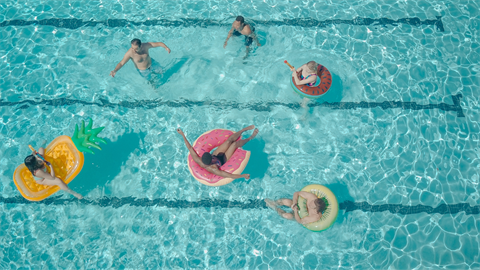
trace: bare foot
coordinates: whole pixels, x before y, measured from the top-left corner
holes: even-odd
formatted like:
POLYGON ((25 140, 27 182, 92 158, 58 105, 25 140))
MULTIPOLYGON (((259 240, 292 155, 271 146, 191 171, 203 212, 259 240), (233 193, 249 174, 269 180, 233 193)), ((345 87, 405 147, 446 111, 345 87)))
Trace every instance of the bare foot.
POLYGON ((267 206, 268 207, 275 210, 277 205, 273 200, 268 199, 264 199, 265 202, 267 206))
POLYGON ((254 129, 255 127, 255 125, 251 125, 249 126, 244 128, 243 131, 250 130, 254 129))
POLYGON ((253 132, 252 134, 248 139, 248 140, 252 140, 258 133, 259 131, 257 127, 253 132))

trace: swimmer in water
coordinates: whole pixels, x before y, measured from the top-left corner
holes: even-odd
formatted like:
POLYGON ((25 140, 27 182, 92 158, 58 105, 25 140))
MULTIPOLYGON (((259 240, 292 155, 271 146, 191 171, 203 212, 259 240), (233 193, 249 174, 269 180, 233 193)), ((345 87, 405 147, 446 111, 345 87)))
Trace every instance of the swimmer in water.
POLYGON ((245 23, 244 18, 245 17, 240 16, 239 15, 233 23, 232 22, 232 27, 230 31, 229 32, 224 44, 224 48, 226 48, 228 40, 232 35, 237 36, 245 35, 245 38, 246 54, 243 59, 247 58, 248 55, 250 50, 250 46, 253 42, 255 40, 257 46, 261 46, 255 33, 255 28, 245 23))
POLYGON ((110 76, 115 77, 117 71, 120 70, 131 58, 140 75, 150 81, 153 74, 161 74, 163 71, 159 63, 153 59, 149 55, 149 48, 162 47, 169 53, 172 51, 162 42, 149 42, 143 43, 138 39, 134 38, 131 42, 131 47, 126 53, 124 57, 120 63, 118 63, 114 70, 110 72, 110 76))

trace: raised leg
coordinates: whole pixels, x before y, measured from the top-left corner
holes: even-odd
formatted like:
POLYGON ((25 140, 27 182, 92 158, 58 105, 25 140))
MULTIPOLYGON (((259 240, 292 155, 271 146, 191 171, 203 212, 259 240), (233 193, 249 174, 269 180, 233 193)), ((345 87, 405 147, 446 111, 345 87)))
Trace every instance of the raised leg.
POLYGON ((242 134, 244 132, 247 130, 250 130, 256 127, 253 125, 251 125, 233 134, 223 143, 213 152, 213 155, 217 155, 219 153, 224 153, 228 150, 232 143, 234 143, 242 134))
POLYGON ((281 216, 286 219, 293 220, 294 218, 294 216, 290 213, 288 213, 281 209, 277 207, 277 203, 282 201, 284 200, 289 201, 287 200, 292 201, 288 199, 282 199, 278 200, 275 202, 269 199, 265 199, 266 205, 270 208, 277 211, 277 213, 281 216))
POLYGON ((275 202, 279 205, 288 206, 286 207, 291 207, 293 205, 293 201, 290 199, 282 198, 284 199, 280 199, 275 202))
POLYGON ((241 148, 242 147, 248 142, 251 140, 258 134, 259 130, 257 129, 255 129, 250 137, 246 139, 240 140, 233 142, 225 152, 225 155, 228 161, 230 158, 234 153, 237 148, 241 148))
POLYGON ((63 190, 71 194, 77 198, 82 200, 83 196, 70 189, 62 180, 57 177, 53 180, 47 179, 45 179, 39 183, 43 185, 54 186, 59 186, 61 190, 63 190))

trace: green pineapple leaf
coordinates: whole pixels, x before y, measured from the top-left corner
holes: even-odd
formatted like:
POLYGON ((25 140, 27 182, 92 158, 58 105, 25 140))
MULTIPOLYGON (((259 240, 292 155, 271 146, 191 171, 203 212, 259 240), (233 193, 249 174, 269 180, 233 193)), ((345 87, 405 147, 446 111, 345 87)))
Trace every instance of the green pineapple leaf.
POLYGON ((96 143, 102 143, 106 144, 106 141, 103 139, 98 137, 98 135, 105 127, 93 128, 93 121, 91 118, 89 122, 86 127, 83 119, 79 129, 77 124, 75 127, 75 132, 71 138, 77 148, 78 151, 94 154, 94 152, 89 148, 92 147, 101 150, 101 147, 96 143))

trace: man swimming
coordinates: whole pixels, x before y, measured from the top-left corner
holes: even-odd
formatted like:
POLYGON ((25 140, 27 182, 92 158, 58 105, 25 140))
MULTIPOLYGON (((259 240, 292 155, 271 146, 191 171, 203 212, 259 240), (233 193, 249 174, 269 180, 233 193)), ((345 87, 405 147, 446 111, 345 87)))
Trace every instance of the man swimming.
POLYGON ((247 174, 231 174, 227 172, 220 170, 220 167, 227 162, 237 149, 243 146, 257 135, 259 131, 253 124, 233 134, 212 153, 206 152, 200 158, 192 146, 187 139, 182 130, 178 127, 177 132, 182 136, 187 147, 194 161, 201 167, 205 169, 209 172, 224 178, 234 178, 232 179, 242 178, 249 179, 251 175, 247 174), (252 134, 248 139, 237 140, 242 134, 244 132, 248 130, 255 129, 252 134))
POLYGON ((117 70, 121 69, 131 58, 140 75, 150 81, 152 74, 162 74, 162 69, 158 62, 157 62, 150 57, 148 52, 149 48, 162 47, 169 53, 172 51, 162 42, 149 42, 143 43, 138 39, 136 38, 131 41, 131 48, 127 52, 120 63, 117 64, 116 68, 110 72, 111 77, 115 77, 117 70))
POLYGON ((297 222, 303 225, 318 221, 322 216, 322 212, 324 212, 326 207, 325 201, 314 194, 309 192, 303 191, 295 192, 292 200, 284 198, 276 201, 273 201, 269 199, 265 199, 266 205, 274 210, 276 210, 279 215, 286 219, 293 220, 295 219, 297 222), (298 213, 299 210, 297 206, 299 195, 307 200, 306 206, 309 215, 302 218, 301 219, 298 213), (279 208, 278 206, 285 206, 289 207, 293 210, 293 214, 285 211, 279 208))
POLYGON ((256 28, 252 27, 244 22, 244 17, 240 16, 238 16, 234 22, 233 21, 232 27, 228 34, 228 35, 224 44, 224 48, 226 48, 228 40, 232 35, 237 36, 245 35, 246 56, 245 54, 244 59, 248 56, 250 50, 249 47, 253 42, 254 39, 255 41, 257 46, 261 46, 254 32, 256 28))

